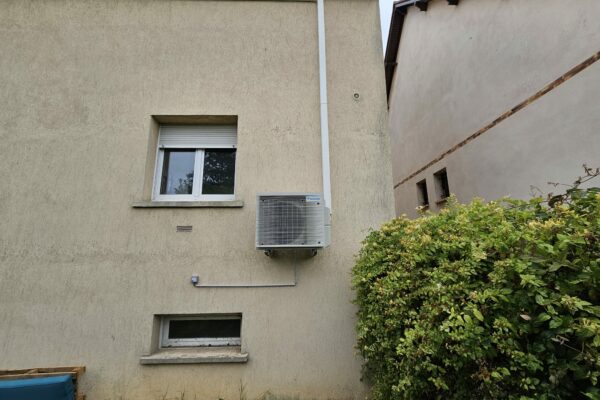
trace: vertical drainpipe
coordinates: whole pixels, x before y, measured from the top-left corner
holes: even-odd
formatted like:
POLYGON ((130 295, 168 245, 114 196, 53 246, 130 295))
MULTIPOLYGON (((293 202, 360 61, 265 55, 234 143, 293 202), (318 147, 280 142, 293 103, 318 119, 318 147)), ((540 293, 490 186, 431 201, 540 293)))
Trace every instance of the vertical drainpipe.
POLYGON ((325 29, 324 0, 317 0, 318 34, 319 60, 319 74, 320 96, 320 118, 321 138, 322 160, 322 173, 324 201, 325 207, 329 208, 331 214, 331 186, 330 165, 329 142, 328 115, 327 75, 326 70, 326 50, 325 29))

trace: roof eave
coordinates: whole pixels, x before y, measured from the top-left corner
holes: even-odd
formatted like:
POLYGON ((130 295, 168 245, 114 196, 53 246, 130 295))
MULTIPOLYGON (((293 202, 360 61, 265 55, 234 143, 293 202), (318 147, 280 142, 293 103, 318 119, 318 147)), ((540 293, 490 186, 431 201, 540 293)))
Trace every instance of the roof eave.
MULTIPOLYGON (((386 89, 388 101, 395 72, 400 41, 405 18, 408 12, 409 7, 414 5, 422 11, 426 11, 430 0, 397 0, 393 5, 391 20, 384 60, 384 64, 386 81, 386 89)), ((459 0, 447 0, 449 5, 458 5, 459 0)))

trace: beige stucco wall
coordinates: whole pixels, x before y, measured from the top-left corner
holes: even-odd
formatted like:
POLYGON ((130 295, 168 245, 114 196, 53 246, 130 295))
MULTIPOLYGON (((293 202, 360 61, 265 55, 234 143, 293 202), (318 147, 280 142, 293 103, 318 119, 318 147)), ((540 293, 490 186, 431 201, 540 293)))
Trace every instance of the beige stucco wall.
MULTIPOLYGON (((425 13, 411 6, 405 21, 390 100, 390 132, 392 144, 394 180, 396 184, 507 111, 600 50, 600 27, 596 22, 600 16, 600 1, 590 0, 461 0, 458 6, 450 6, 444 1, 431 1, 425 13)), ((583 72, 465 146, 395 189, 396 212, 414 216, 417 203, 416 182, 426 178, 432 207, 436 211, 433 173, 446 166, 451 191, 463 202, 477 196, 492 199, 507 195, 523 198, 530 196, 532 184, 544 192, 555 191, 547 181, 570 183, 583 172, 581 165, 600 166, 600 114, 596 111, 600 96, 600 63, 596 63, 583 72)))
POLYGON ((251 399, 267 390, 280 395, 302 398, 359 399, 366 389, 360 381, 360 359, 355 355, 354 312, 349 272, 360 242, 368 230, 394 215, 377 1, 326 0, 333 214, 332 245, 313 258, 286 257, 271 259, 254 249, 256 192, 321 191, 321 171, 316 4, 309 2, 243 1, 0 1, 0 213, 0 369, 64 365, 87 365, 82 387, 90 399, 153 399, 185 392, 185 398, 238 400, 240 382, 251 399), (153 115, 238 115, 238 141, 235 195, 246 203, 242 209, 135 209, 130 206, 144 197, 144 179, 153 115), (250 354, 248 364, 141 366, 138 358, 150 350, 154 314, 243 312, 242 348, 250 354), (290 283, 296 265, 299 284, 293 288, 249 289, 197 289, 188 282, 194 272, 206 283, 290 283), (176 225, 193 225, 193 234, 175 233, 176 225))

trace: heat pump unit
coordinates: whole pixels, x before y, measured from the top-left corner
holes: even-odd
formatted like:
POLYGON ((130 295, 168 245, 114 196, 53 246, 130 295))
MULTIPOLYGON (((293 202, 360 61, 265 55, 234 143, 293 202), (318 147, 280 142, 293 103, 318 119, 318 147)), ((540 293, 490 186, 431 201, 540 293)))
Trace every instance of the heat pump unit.
POLYGON ((323 205, 323 195, 312 193, 264 193, 257 196, 256 247, 265 250, 302 248, 315 249, 326 247, 330 244, 330 218, 329 209, 323 205))

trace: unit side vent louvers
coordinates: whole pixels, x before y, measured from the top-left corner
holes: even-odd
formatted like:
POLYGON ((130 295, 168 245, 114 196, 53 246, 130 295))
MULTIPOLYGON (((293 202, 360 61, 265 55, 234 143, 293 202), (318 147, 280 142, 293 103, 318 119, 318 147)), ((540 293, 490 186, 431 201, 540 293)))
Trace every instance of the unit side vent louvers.
POLYGON ((295 248, 299 247, 316 248, 326 246, 325 223, 325 209, 322 203, 322 195, 306 194, 267 194, 258 196, 257 213, 257 248, 295 248))

